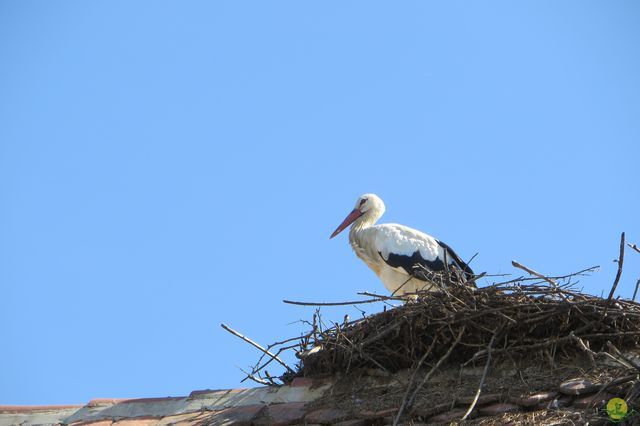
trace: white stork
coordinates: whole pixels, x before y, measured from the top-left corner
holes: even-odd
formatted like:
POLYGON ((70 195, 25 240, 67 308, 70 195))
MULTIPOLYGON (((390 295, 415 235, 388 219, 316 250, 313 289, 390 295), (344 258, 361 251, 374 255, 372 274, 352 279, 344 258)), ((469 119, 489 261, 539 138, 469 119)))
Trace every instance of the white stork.
POLYGON ((437 287, 424 279, 424 276, 415 276, 416 268, 424 267, 427 271, 438 272, 454 267, 458 269, 464 282, 474 274, 470 267, 447 245, 433 237, 422 232, 399 224, 375 224, 385 211, 385 204, 376 194, 363 194, 357 201, 355 207, 332 234, 330 238, 334 237, 347 227, 352 224, 349 234, 349 241, 357 256, 365 262, 378 276, 390 292, 395 295, 402 295, 419 291, 436 291, 437 287))

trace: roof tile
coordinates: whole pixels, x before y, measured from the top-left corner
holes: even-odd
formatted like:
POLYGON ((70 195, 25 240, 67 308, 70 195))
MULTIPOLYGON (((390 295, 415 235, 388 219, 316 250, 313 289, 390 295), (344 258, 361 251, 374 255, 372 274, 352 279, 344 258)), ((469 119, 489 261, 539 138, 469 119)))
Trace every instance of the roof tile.
POLYGON ((478 410, 480 414, 486 416, 495 416, 507 413, 515 412, 520 411, 520 407, 518 405, 509 403, 497 403, 482 407, 478 410))
POLYGON ((53 411, 57 411, 71 409, 77 409, 82 408, 82 405, 49 405, 29 406, 9 405, 0 406, 0 413, 29 413, 34 412, 53 411))
POLYGON ((123 398, 119 399, 111 398, 96 398, 98 399, 93 399, 89 401, 86 405, 88 407, 99 407, 117 404, 122 402, 129 401, 129 399, 123 398))
POLYGON ((457 409, 451 410, 435 416, 428 419, 428 423, 447 423, 447 424, 451 422, 458 421, 465 415, 466 409, 460 408, 462 409, 457 409))
POLYGON ((277 404, 268 406, 262 416, 256 420, 256 424, 266 424, 276 426, 281 426, 299 423, 302 422, 306 413, 305 404, 306 403, 297 402, 277 404))
POLYGON ((344 410, 336 408, 322 408, 317 410, 313 411, 306 415, 305 420, 308 423, 333 423, 348 419, 350 417, 348 412, 344 410))
POLYGON ((201 418, 207 416, 210 412, 193 412, 191 413, 181 414, 163 417, 157 424, 156 426, 194 426, 201 423, 201 418))
POLYGON ((155 426, 159 422, 159 418, 152 418, 148 417, 146 418, 142 418, 126 419, 120 420, 114 423, 113 422, 113 426, 155 426))
POLYGON ((391 415, 395 415, 398 411, 398 407, 393 407, 395 408, 390 408, 376 411, 372 410, 367 410, 361 411, 357 413, 357 417, 365 419, 377 419, 386 417, 391 415))
POLYGON ((550 392, 541 392, 509 398, 509 402, 511 402, 527 408, 535 406, 543 402, 551 400, 558 396, 558 391, 552 391, 550 392))
POLYGON ((252 422, 262 411, 266 406, 263 404, 257 404, 253 405, 249 405, 240 407, 235 407, 217 411, 200 419, 205 424, 209 424, 219 426, 231 425, 238 426, 244 426, 242 425, 250 426, 252 422))

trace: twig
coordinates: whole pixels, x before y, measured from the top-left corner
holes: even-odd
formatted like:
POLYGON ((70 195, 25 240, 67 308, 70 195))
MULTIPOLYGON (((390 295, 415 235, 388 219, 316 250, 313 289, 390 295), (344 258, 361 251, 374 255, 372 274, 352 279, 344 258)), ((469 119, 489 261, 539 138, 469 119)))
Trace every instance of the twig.
MULTIPOLYGON (((599 400, 600 395, 605 391, 612 386, 615 386, 624 383, 628 382, 637 378, 637 374, 632 374, 634 375, 630 375, 620 376, 615 378, 609 381, 608 383, 601 385, 598 391, 592 399, 592 404, 599 400)), ((617 362, 624 366, 625 364, 614 358, 617 362)), ((611 355, 608 352, 607 355, 611 355)))
POLYGON ((278 362, 290 372, 294 372, 294 370, 290 367, 276 355, 270 352, 257 343, 234 330, 229 327, 222 322, 221 327, 232 334, 236 336, 255 347, 278 362))
POLYGON ((406 299, 399 297, 393 297, 387 296, 365 291, 366 292, 359 292, 356 294, 371 297, 379 298, 382 303, 384 303, 384 310, 385 308, 385 311, 387 306, 391 308, 395 307, 395 305, 391 304, 390 301, 401 301, 405 303, 406 299))
POLYGON ((640 285, 640 278, 639 278, 636 284, 636 286, 633 295, 632 300, 635 301, 637 292, 640 285))
POLYGON ((627 245, 634 250, 639 253, 640 253, 640 246, 639 248, 636 244, 632 244, 628 243, 627 245))
POLYGON ((639 371, 640 371, 640 367, 637 363, 626 356, 615 346, 609 341, 607 341, 607 347, 614 352, 617 356, 623 360, 633 368, 634 368, 639 371))
POLYGON ((512 265, 517 268, 521 269, 529 273, 530 274, 535 276, 546 281, 555 287, 559 287, 556 281, 536 271, 535 271, 528 267, 523 265, 518 262, 514 260, 511 261, 512 265))
MULTIPOLYGON (((391 295, 392 297, 396 296, 396 292, 397 293, 410 281, 415 277, 412 275, 410 275, 408 279, 407 279, 398 287, 393 291, 391 295)), ((380 255, 381 257, 383 256, 381 255, 380 255)))
POLYGON ((618 262, 618 268, 616 276, 612 287, 605 306, 602 316, 603 318, 605 317, 610 304, 620 279, 622 272, 623 263, 624 259, 625 239, 625 234, 623 231, 621 235, 620 246, 620 252, 618 262))
POLYGON ((395 300, 399 300, 401 299, 396 299, 389 296, 381 295, 376 293, 368 292, 359 292, 356 294, 361 295, 382 299, 389 300, 387 299, 395 300))
MULTIPOLYGON (((514 260, 512 260, 512 265, 517 268, 521 269, 547 282, 556 289, 560 288, 559 287, 558 283, 553 279, 544 275, 525 266, 514 260)), ((566 296, 562 293, 558 293, 565 301, 567 300, 566 296)))
POLYGON ((465 331, 466 327, 464 325, 460 330, 456 339, 451 345, 448 350, 439 360, 433 368, 427 373, 420 384, 416 387, 410 400, 408 405, 411 407, 419 391, 429 379, 435 372, 448 358, 460 341, 465 331))
POLYGON ((484 370, 477 390, 473 400, 471 404, 461 420, 466 420, 471 413, 475 407, 479 398, 490 364, 491 360, 491 354, 492 348, 497 334, 497 330, 493 335, 487 347, 487 357, 484 370))
MULTIPOLYGON (((571 336, 567 335, 567 336, 546 340, 540 342, 507 347, 492 350, 494 354, 501 353, 508 351, 529 350, 537 349, 556 344, 569 340, 571 340, 571 336)), ((628 335, 640 335, 640 331, 633 331, 631 332, 599 333, 583 335, 582 338, 594 338, 617 337, 628 335)), ((486 348, 477 352, 466 362, 462 365, 466 365, 486 355, 486 348)))
MULTIPOLYGON (((597 265, 582 270, 577 272, 560 276, 546 277, 555 280, 562 280, 576 276, 580 276, 585 275, 588 273, 597 271, 601 266, 597 265)), ((510 284, 517 283, 534 280, 538 278, 529 278, 519 277, 511 280, 506 281, 492 284, 492 285, 488 287, 495 287, 510 284)))
POLYGON ((405 408, 408 400, 411 389, 417 374, 426 358, 430 355, 438 339, 434 338, 431 344, 424 354, 420 359, 414 368, 411 376, 408 382, 400 409, 394 421, 395 426, 399 420, 401 415, 405 408))
POLYGON ((401 322, 395 322, 385 327, 380 331, 378 333, 368 337, 360 342, 360 348, 368 345, 380 339, 396 329, 401 326, 401 322))
MULTIPOLYGON (((278 349, 277 353, 273 356, 271 357, 261 365, 260 364, 263 358, 261 357, 257 364, 253 368, 253 372, 256 373, 265 368, 283 352, 290 349, 299 348, 300 344, 298 342, 298 344, 282 347, 278 349)), ((272 347, 273 345, 269 346, 272 347)))
POLYGON ((433 374, 440 366, 450 355, 454 349, 460 341, 465 330, 464 325, 460 330, 456 339, 451 345, 448 350, 438 361, 424 377, 420 384, 417 386, 408 401, 404 401, 394 420, 393 426, 397 426, 401 418, 405 409, 411 408, 419 390, 420 390, 433 374))
POLYGON ((364 300, 358 301, 336 302, 303 302, 287 300, 283 300, 283 303, 296 305, 307 306, 334 306, 353 305, 371 303, 382 302, 391 298, 379 298, 381 299, 364 300))
POLYGON ((253 374, 247 372, 243 369, 239 367, 238 367, 242 372, 246 374, 246 378, 243 381, 247 379, 247 378, 256 382, 257 383, 269 386, 276 384, 272 381, 270 382, 264 379, 257 377, 253 374))
POLYGON ((605 352, 599 352, 595 354, 600 358, 605 359, 611 362, 618 364, 627 369, 632 368, 631 366, 610 354, 611 353, 605 352))
POLYGON ((596 353, 595 353, 590 349, 587 347, 583 340, 579 337, 575 336, 574 331, 571 331, 569 335, 570 339, 574 341, 578 346, 581 350, 585 352, 589 358, 592 366, 596 365, 595 361, 595 357, 596 353))
MULTIPOLYGON (((277 346, 281 346, 285 343, 288 343, 292 341, 308 339, 313 334, 313 330, 305 335, 298 336, 273 343, 267 346, 266 350, 269 351, 273 348, 277 346)), ((253 372, 257 372, 263 368, 276 358, 270 358, 262 367, 258 367, 264 358, 267 354, 265 351, 258 360, 255 367, 253 368, 253 372)), ((278 355, 285 350, 298 347, 301 345, 298 342, 297 344, 280 348, 276 354, 278 355)))

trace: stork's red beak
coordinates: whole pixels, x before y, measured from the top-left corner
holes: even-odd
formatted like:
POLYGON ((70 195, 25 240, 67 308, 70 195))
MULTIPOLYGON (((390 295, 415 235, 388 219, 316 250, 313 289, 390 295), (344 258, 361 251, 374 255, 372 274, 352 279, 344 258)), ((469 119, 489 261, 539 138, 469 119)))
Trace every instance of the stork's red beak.
POLYGON ((332 234, 331 233, 330 239, 336 236, 351 224, 363 214, 359 209, 354 209, 343 221, 332 234))

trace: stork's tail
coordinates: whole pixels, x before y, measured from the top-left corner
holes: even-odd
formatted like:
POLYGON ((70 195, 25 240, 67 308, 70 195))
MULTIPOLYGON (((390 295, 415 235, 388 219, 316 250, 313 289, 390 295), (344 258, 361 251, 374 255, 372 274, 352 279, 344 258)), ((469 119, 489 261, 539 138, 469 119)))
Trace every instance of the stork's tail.
POLYGON ((456 266, 459 271, 459 279, 463 284, 467 284, 474 287, 477 287, 475 283, 477 276, 468 264, 462 260, 460 256, 456 253, 455 253, 451 247, 441 241, 438 240, 438 243, 446 250, 446 254, 449 258, 453 260, 453 264, 456 266))

